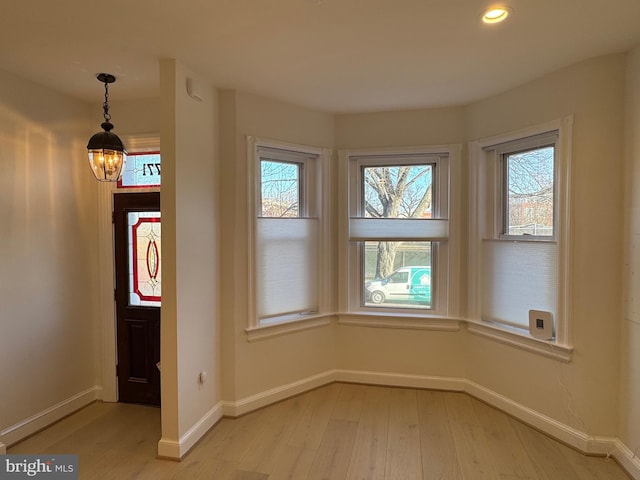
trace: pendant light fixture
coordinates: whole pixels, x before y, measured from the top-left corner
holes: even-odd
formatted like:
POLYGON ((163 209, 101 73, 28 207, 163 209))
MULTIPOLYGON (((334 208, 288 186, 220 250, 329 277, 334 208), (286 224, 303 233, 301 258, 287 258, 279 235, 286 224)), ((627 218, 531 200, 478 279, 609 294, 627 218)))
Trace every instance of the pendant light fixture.
POLYGON ((105 94, 103 108, 104 121, 101 125, 104 131, 94 134, 90 139, 87 146, 89 164, 95 176, 98 181, 110 181, 114 182, 118 180, 121 174, 124 164, 124 160, 126 153, 123 143, 117 135, 111 132, 114 127, 110 121, 111 117, 109 113, 108 94, 108 85, 115 82, 116 78, 112 75, 107 73, 101 73, 97 75, 97 79, 105 85, 105 94))

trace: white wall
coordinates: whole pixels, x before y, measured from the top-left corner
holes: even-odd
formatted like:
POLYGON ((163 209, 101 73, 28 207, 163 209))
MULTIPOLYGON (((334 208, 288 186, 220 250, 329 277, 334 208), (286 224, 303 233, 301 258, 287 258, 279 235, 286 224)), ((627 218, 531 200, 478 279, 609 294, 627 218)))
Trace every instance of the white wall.
POLYGON ((617 410, 619 382, 619 358, 622 278, 623 184, 623 101, 626 56, 622 54, 592 59, 563 69, 528 84, 469 106, 467 132, 470 140, 508 132, 560 118, 570 114, 574 114, 571 207, 571 236, 570 249, 573 262, 570 271, 569 299, 571 324, 570 342, 575 348, 572 363, 564 365, 559 362, 478 337, 470 337, 467 351, 470 379, 507 397, 586 433, 613 436, 617 434, 617 410))
POLYGON ((399 146, 436 145, 462 143, 466 141, 464 134, 465 120, 465 107, 453 107, 449 108, 424 109, 356 114, 336 115, 335 149, 344 149, 371 148, 399 146))
MULTIPOLYGON (((112 100, 111 98, 117 97, 118 82, 110 86, 110 112, 114 126, 114 133, 121 135, 148 134, 159 134, 160 130, 161 116, 161 103, 158 97, 122 100, 112 100)), ((98 127, 103 120, 102 115, 102 104, 98 105, 97 104, 92 107, 92 120, 98 127)))
POLYGON ((627 168, 626 173, 626 180, 627 193, 624 213, 626 221, 625 236, 625 301, 622 319, 621 349, 620 422, 619 433, 622 441, 636 454, 640 453, 640 296, 640 277, 638 273, 640 266, 640 45, 628 55, 626 93, 625 140, 627 168))
POLYGON ((159 445, 159 454, 171 457, 181 457, 202 432, 191 433, 200 426, 205 431, 215 421, 216 407, 221 399, 220 377, 219 302, 219 237, 220 225, 217 213, 219 208, 217 138, 217 94, 211 86, 196 74, 174 60, 162 60, 160 64, 161 106, 161 143, 163 167, 161 206, 163 221, 163 300, 161 330, 162 390, 162 438, 159 445), (186 90, 186 77, 192 78, 202 86, 203 100, 198 102, 188 96, 186 90), (207 372, 207 381, 201 385, 198 381, 201 371, 207 372))
MULTIPOLYGON (((7 73, 0 73, 0 432, 22 421, 99 384, 98 291, 99 293, 96 208, 97 186, 86 160, 86 143, 91 133, 87 105, 7 73)), ((12 443, 6 439, 0 436, 0 442, 12 443)))
POLYGON ((333 143, 334 125, 332 116, 258 96, 234 91, 224 91, 221 95, 221 173, 225 180, 221 186, 221 195, 224 200, 222 212, 222 249, 224 253, 222 261, 222 308, 224 347, 224 400, 238 401, 272 388, 279 387, 335 368, 333 328, 324 327, 248 343, 245 329, 249 326, 248 313, 247 279, 248 225, 247 154, 246 137, 251 136, 316 147, 331 147, 333 143))

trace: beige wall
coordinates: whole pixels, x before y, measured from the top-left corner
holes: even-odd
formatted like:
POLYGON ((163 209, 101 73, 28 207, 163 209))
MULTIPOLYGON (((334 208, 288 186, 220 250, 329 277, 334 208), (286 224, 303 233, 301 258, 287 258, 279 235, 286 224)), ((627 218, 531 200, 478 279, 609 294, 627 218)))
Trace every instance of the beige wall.
POLYGON ((627 191, 625 209, 626 224, 625 235, 625 301, 622 319, 621 352, 620 419, 619 433, 623 442, 637 454, 640 447, 640 295, 640 279, 637 272, 640 267, 640 46, 631 52, 628 58, 626 95, 625 140, 627 167, 626 183, 627 191))
MULTIPOLYGON (((112 116, 112 122, 114 125, 114 133, 121 135, 148 134, 159 134, 160 130, 161 112, 161 105, 160 98, 147 98, 123 100, 111 100, 111 98, 117 97, 117 93, 118 83, 117 82, 110 88, 110 113, 112 116)), ((92 106, 92 120, 98 127, 102 121, 102 105, 97 105, 92 106)))
POLYGON ((587 433, 612 436, 616 434, 617 416, 616 408, 619 384, 618 357, 621 304, 622 253, 623 159, 622 143, 625 55, 612 55, 586 61, 566 68, 523 86, 469 106, 467 133, 470 140, 507 132, 557 119, 570 114, 574 114, 571 207, 571 234, 570 249, 573 261, 570 273, 570 314, 571 322, 570 343, 576 348, 572 362, 567 365, 480 338, 469 338, 469 378, 509 398, 587 433))
POLYGON ((465 107, 446 108, 381 112, 365 114, 336 115, 335 149, 376 148, 402 146, 436 145, 464 143, 465 107))
POLYGON ((163 223, 163 299, 161 333, 162 363, 162 441, 169 443, 177 442, 222 399, 220 387, 220 351, 218 306, 219 272, 219 243, 217 149, 217 93, 197 75, 174 60, 162 60, 160 64, 161 106, 162 117, 161 132, 161 145, 163 160, 163 178, 161 204, 163 223), (203 86, 204 100, 200 102, 189 97, 186 92, 186 77, 192 78, 203 86), (197 382, 201 371, 207 372, 207 380, 202 386, 197 382))
POLYGON ((96 210, 97 188, 86 159, 86 143, 91 133, 87 105, 7 73, 0 72, 0 401, 0 431, 77 394, 99 384, 98 303, 99 290, 96 210))
POLYGON ((334 142, 334 125, 332 116, 258 96, 234 91, 224 91, 221 95, 221 124, 222 174, 226 180, 221 187, 221 195, 224 200, 222 240, 223 262, 222 309, 224 348, 224 383, 226 400, 240 400, 254 394, 290 383, 335 368, 333 328, 325 327, 254 342, 248 344, 245 330, 249 325, 248 314, 247 279, 248 225, 247 154, 246 137, 250 136, 291 143, 319 147, 331 147, 334 142))

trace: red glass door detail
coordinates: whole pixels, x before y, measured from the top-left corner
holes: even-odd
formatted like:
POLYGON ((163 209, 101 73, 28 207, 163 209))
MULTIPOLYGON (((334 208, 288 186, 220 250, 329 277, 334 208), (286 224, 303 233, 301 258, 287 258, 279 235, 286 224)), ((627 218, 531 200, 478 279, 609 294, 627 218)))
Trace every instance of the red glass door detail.
POLYGON ((160 259, 161 218, 157 217, 140 217, 136 223, 131 226, 132 250, 131 260, 133 273, 132 286, 133 293, 137 294, 141 301, 161 302, 160 259))

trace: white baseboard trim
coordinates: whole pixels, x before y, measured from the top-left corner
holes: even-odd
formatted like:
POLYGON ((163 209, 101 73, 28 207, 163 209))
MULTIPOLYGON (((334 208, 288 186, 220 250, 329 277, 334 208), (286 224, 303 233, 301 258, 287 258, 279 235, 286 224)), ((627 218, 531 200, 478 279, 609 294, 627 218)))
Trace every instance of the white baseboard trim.
POLYGON ((189 429, 178 441, 164 438, 164 436, 158 443, 158 457, 161 458, 176 460, 181 460, 184 456, 197 442, 201 438, 223 417, 223 402, 219 402, 189 429))
POLYGON ((366 371, 344 370, 335 370, 335 381, 364 384, 428 389, 454 391, 460 392, 465 390, 466 380, 460 378, 403 374, 385 373, 366 371))
POLYGON ((640 479, 640 457, 624 444, 621 440, 617 439, 615 451, 613 455, 622 467, 633 479, 640 479))
POLYGON ((279 401, 336 381, 336 370, 330 370, 320 374, 309 377, 305 379, 271 389, 245 398, 237 401, 227 401, 223 402, 223 412, 225 416, 234 417, 240 416, 255 410, 279 401))
POLYGON ((607 455, 615 450, 617 438, 611 437, 604 437, 587 434, 527 407, 482 386, 474 382, 466 381, 465 392, 493 406, 564 443, 569 445, 584 453, 594 455, 607 455))
POLYGON ((79 393, 5 429, 0 432, 0 441, 3 446, 10 446, 47 427, 61 419, 99 399, 102 397, 102 388, 99 386, 94 386, 79 393))
POLYGON ((179 441, 167 439, 163 437, 158 443, 158 447, 157 458, 162 459, 166 459, 179 460, 182 458, 180 445, 179 441))

